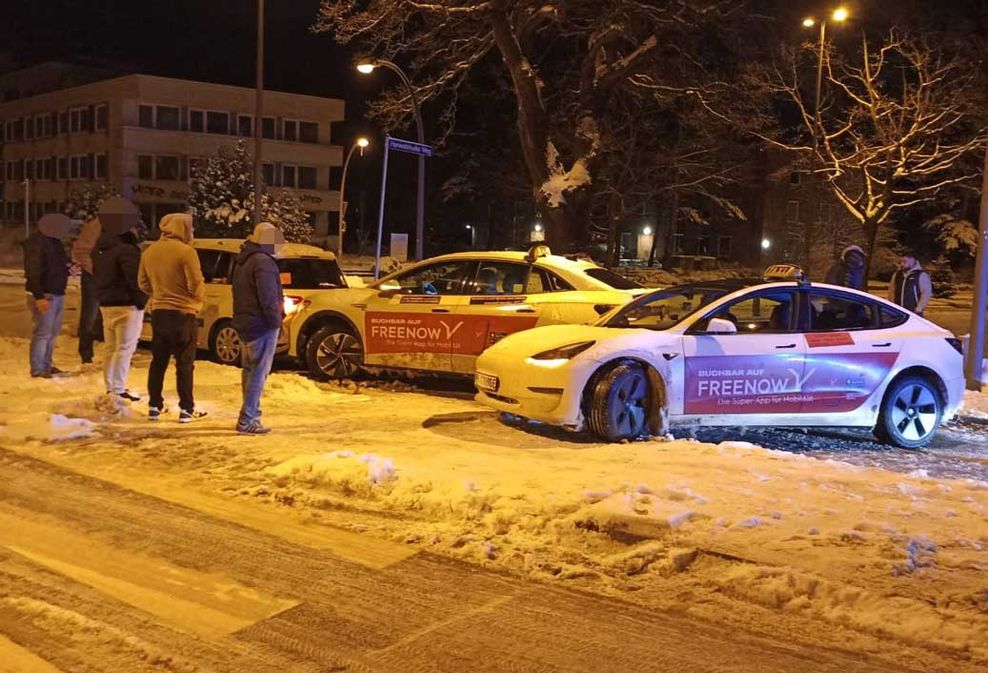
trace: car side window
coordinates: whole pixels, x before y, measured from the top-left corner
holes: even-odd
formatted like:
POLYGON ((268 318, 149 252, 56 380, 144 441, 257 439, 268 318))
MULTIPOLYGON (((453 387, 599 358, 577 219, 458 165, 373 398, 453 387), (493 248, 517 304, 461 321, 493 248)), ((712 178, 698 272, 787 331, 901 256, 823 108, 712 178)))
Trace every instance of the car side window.
POLYGON ((904 312, 896 310, 886 306, 880 306, 880 327, 884 329, 896 327, 904 323, 908 320, 908 316, 904 312))
POLYGON ((702 333, 706 330, 706 326, 713 317, 730 321, 736 326, 738 334, 764 333, 769 334, 795 332, 797 319, 796 302, 796 293, 791 290, 769 290, 746 295, 719 307, 704 316, 690 332, 702 333))
POLYGON ((810 308, 809 312, 810 332, 855 330, 866 329, 874 329, 879 325, 878 307, 875 303, 852 296, 838 293, 818 293, 810 292, 809 297, 810 308))
MULTIPOLYGON (((521 295, 526 293, 526 280, 531 284, 531 278, 529 274, 529 265, 520 263, 497 261, 482 261, 478 264, 476 274, 466 285, 465 293, 475 295, 521 295)), ((529 289, 529 293, 535 292, 529 289)))
POLYGON ((572 291, 574 289, 570 284, 554 273, 546 269, 537 269, 537 273, 532 273, 529 279, 529 294, 572 291))
POLYGON ((200 262, 201 269, 206 283, 220 283, 229 282, 226 277, 229 270, 229 261, 225 252, 217 250, 212 250, 196 249, 200 262))
POLYGON ((397 290, 402 294, 451 295, 465 294, 465 285, 472 276, 476 262, 468 261, 451 261, 434 263, 422 268, 415 269, 394 278, 379 287, 383 290, 397 290))

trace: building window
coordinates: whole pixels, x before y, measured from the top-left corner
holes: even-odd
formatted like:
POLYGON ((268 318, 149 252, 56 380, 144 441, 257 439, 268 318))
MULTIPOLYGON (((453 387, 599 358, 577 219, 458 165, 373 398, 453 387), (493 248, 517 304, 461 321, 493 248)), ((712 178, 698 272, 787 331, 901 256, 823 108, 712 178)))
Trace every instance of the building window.
POLYGON ((89 121, 88 108, 77 108, 70 110, 70 132, 74 134, 82 133, 88 131, 89 121))
POLYGON ((262 136, 266 139, 275 139, 275 134, 276 120, 272 117, 264 117, 262 120, 262 136))
POLYGON ((95 129, 98 131, 108 130, 108 104, 100 104, 95 107, 95 129))
POLYGON ((318 123, 312 122, 299 122, 299 138, 302 142, 311 143, 318 143, 318 123))
POLYGON ((200 110, 189 110, 189 130, 195 132, 204 132, 204 111, 200 110))
POLYGON ((48 126, 49 130, 49 135, 54 136, 59 134, 59 130, 58 125, 59 115, 56 111, 47 116, 49 116, 49 122, 48 126))
POLYGON ((139 126, 145 128, 153 128, 153 108, 149 105, 139 105, 139 126))
POLYGON ((95 154, 94 172, 93 177, 96 179, 107 179, 108 159, 107 154, 103 153, 95 154))
POLYGON ((674 233, 672 243, 672 250, 673 254, 683 254, 684 250, 684 238, 685 238, 683 233, 674 233))
POLYGON ((60 157, 56 159, 57 167, 57 176, 59 180, 64 180, 68 179, 68 162, 66 157, 60 157))
POLYGON ((300 166, 297 173, 298 181, 298 187, 305 189, 316 189, 317 185, 317 169, 314 167, 300 166))
POLYGON ((710 236, 706 235, 702 235, 697 238, 697 255, 705 256, 710 254, 710 236))
POLYGON ((181 126, 180 117, 180 110, 178 107, 166 106, 156 106, 155 111, 155 127, 164 130, 180 130, 181 126))
POLYGON ((29 140, 34 138, 34 123, 32 117, 28 117, 24 119, 25 123, 24 125, 25 129, 25 139, 29 140))
POLYGON ((730 258, 732 251, 732 236, 720 236, 718 239, 718 258, 730 258))
POLYGON ((13 142, 22 141, 24 138, 24 126, 23 119, 16 119, 13 123, 13 142))
POLYGON ((787 202, 786 221, 794 223, 799 221, 800 202, 796 200, 790 200, 787 202))
POLYGON ((206 129, 208 133, 223 134, 229 134, 229 114, 225 112, 219 112, 209 111, 206 115, 206 129))
POLYGON ((791 185, 797 186, 801 184, 802 180, 802 171, 791 171, 789 175, 789 181, 791 185))
POLYGON ((274 164, 268 163, 264 163, 262 166, 262 181, 267 186, 276 186, 274 178, 275 177, 274 168, 274 164))
POLYGON ((30 180, 35 179, 34 170, 34 163, 30 158, 25 161, 25 166, 24 171, 25 179, 30 180))
POLYGON ((74 155, 70 157, 69 169, 69 178, 74 180, 77 179, 87 179, 91 176, 90 163, 90 159, 89 155, 74 155))
POLYGON ((144 180, 149 180, 153 179, 153 157, 149 155, 138 155, 137 159, 138 161, 138 178, 144 180))
POLYGON ((155 180, 180 180, 180 175, 179 158, 176 156, 160 155, 155 157, 155 180))
POLYGON ((296 141, 298 138, 298 122, 291 120, 285 120, 283 127, 283 140, 290 141, 296 141))
POLYGON ((296 188, 296 167, 291 165, 282 165, 282 186, 296 188))
POLYGON ((251 116, 247 115, 238 115, 238 135, 245 137, 249 137, 253 135, 253 120, 251 116))
POLYGON ((69 117, 68 112, 63 111, 59 113, 59 134, 64 135, 69 133, 69 117))
POLYGON ((189 157, 187 161, 188 163, 188 167, 189 177, 195 177, 198 173, 201 170, 205 167, 206 163, 205 159, 198 157, 189 157))

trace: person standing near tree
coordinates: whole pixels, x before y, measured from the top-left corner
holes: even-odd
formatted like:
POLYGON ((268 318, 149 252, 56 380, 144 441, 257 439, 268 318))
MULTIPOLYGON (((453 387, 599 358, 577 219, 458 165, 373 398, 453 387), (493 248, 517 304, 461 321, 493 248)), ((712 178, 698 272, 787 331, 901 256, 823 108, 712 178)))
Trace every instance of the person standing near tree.
POLYGON ((253 233, 243 245, 236 261, 232 279, 233 293, 233 323, 242 341, 242 387, 243 401, 236 427, 237 433, 259 435, 268 433, 271 429, 261 424, 260 400, 267 377, 271 370, 284 315, 284 300, 279 269, 274 257, 284 244, 284 237, 279 229, 267 222, 261 222, 255 228, 253 233))
POLYGON ((138 274, 138 286, 148 296, 151 313, 152 337, 152 360, 148 374, 149 420, 156 421, 166 410, 162 394, 164 377, 171 357, 176 360, 176 376, 180 410, 179 422, 186 423, 204 417, 206 412, 196 410, 194 399, 194 365, 197 347, 198 315, 203 306, 205 295, 205 284, 198 256, 191 244, 193 237, 193 217, 186 213, 173 213, 164 216, 159 223, 160 239, 148 247, 141 259, 138 274))
POLYGON ((97 290, 105 337, 104 377, 107 394, 134 402, 140 401, 140 397, 130 392, 126 386, 132 358, 140 335, 147 297, 138 287, 138 274, 141 257, 137 234, 133 228, 118 235, 106 230, 100 237, 94 259, 94 279, 97 290))
POLYGON ((906 255, 900 259, 899 268, 894 272, 889 285, 889 299, 899 305, 921 316, 932 298, 933 293, 930 275, 922 267, 918 260, 914 257, 906 255))
POLYGON ((62 214, 47 214, 40 219, 35 230, 25 242, 24 264, 28 307, 34 320, 30 350, 30 371, 33 378, 49 378, 62 372, 52 364, 55 342, 61 330, 68 275, 68 261, 62 241, 69 236, 70 219, 62 214))
POLYGON ((93 255, 102 230, 100 219, 93 217, 83 223, 80 232, 71 247, 71 261, 81 268, 81 302, 78 327, 78 350, 83 364, 92 363, 94 353, 93 342, 103 340, 103 330, 94 274, 93 255))
POLYGON ((866 291, 867 285, 865 274, 865 265, 866 257, 861 247, 857 245, 850 245, 843 250, 840 258, 830 268, 827 272, 825 278, 825 283, 866 291))

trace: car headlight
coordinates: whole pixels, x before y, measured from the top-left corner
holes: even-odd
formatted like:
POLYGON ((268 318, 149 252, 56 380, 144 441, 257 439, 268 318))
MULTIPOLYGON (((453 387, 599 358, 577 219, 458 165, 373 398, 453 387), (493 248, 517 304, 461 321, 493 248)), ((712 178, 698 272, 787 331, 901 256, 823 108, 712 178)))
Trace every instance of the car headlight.
POLYGON ((531 359, 538 360, 568 360, 585 351, 594 345, 596 341, 585 341, 552 349, 533 355, 531 359))

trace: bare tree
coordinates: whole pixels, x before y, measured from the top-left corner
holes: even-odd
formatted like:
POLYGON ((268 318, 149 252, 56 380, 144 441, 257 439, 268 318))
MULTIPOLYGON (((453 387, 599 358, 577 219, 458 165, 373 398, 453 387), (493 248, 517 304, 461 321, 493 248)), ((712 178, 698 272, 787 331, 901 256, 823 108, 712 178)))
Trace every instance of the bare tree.
POLYGON ((795 153, 826 181, 837 200, 862 226, 869 266, 885 224, 894 212, 931 201, 943 189, 974 179, 975 175, 962 169, 963 159, 985 142, 985 132, 972 115, 972 84, 978 69, 958 59, 949 59, 920 41, 893 30, 878 48, 872 48, 863 37, 860 53, 848 61, 827 46, 822 52, 823 84, 819 101, 813 83, 817 69, 809 64, 821 56, 813 44, 786 52, 782 66, 772 67, 763 82, 769 91, 792 104, 798 121, 793 128, 770 134, 760 134, 766 141, 795 153))
MULTIPOLYGON (((601 121, 616 96, 639 94, 633 83, 639 76, 655 84, 656 64, 661 61, 664 73, 675 72, 676 64, 690 59, 679 38, 697 26, 727 15, 740 4, 737 0, 674 0, 659 3, 634 0, 373 0, 323 0, 315 30, 332 32, 340 43, 356 43, 376 57, 406 61, 416 98, 423 103, 448 95, 447 117, 455 116, 456 91, 476 64, 487 58, 497 58, 508 73, 516 105, 517 135, 534 197, 542 211, 550 243, 564 248, 585 244, 588 238, 589 189, 601 151, 601 121)), ((411 98, 396 88, 371 109, 390 127, 409 115, 411 98)))

